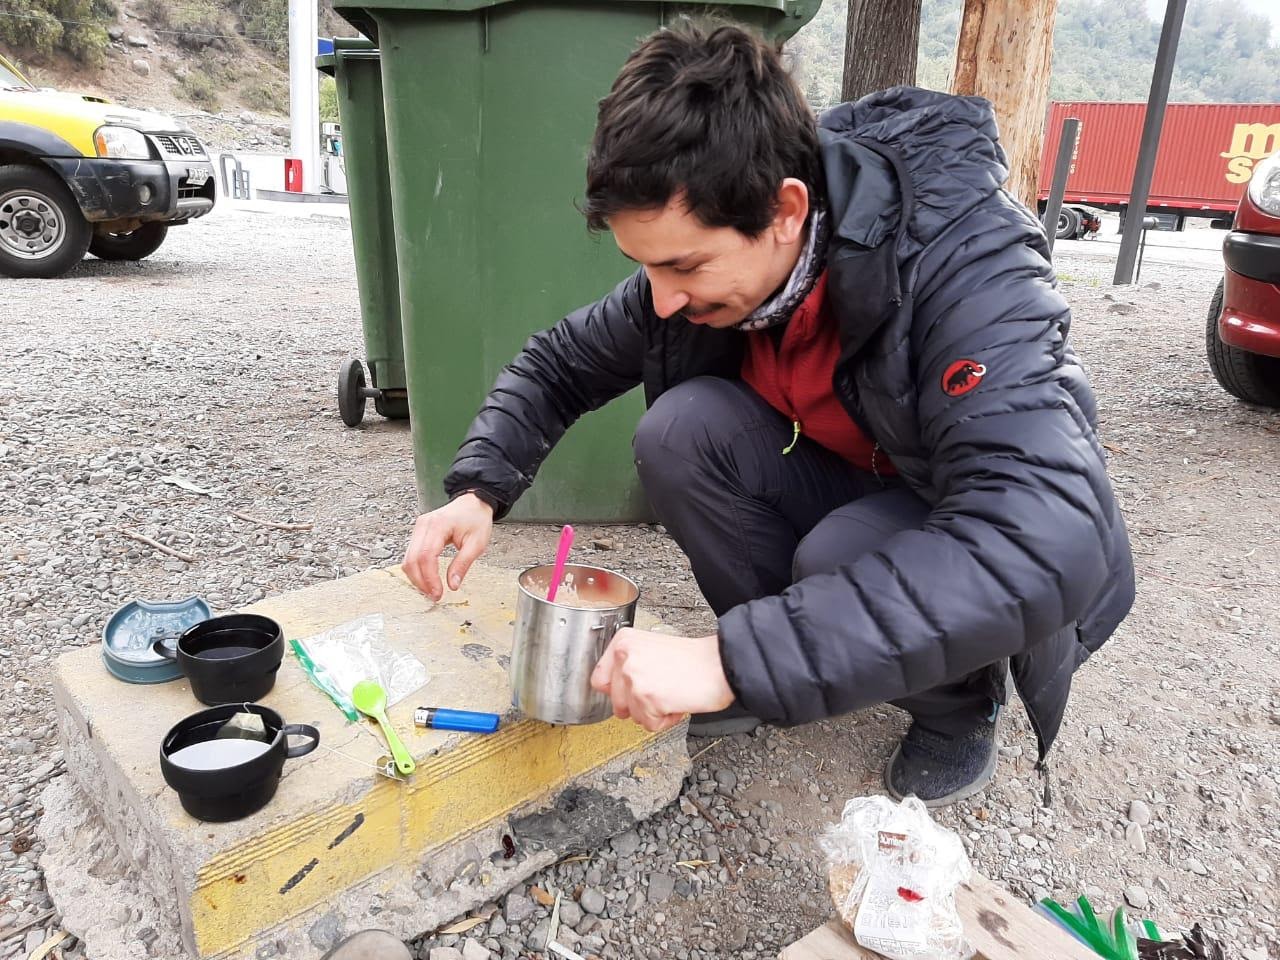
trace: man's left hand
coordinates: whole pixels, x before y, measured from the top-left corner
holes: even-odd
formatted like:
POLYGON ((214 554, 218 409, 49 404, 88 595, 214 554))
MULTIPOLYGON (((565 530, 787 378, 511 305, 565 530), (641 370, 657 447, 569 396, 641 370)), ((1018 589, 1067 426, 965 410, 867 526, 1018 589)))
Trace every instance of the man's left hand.
POLYGON ((592 688, 611 696, 615 717, 633 719, 647 730, 656 732, 675 726, 686 714, 715 712, 727 707, 735 700, 721 663, 718 637, 684 638, 623 627, 613 638, 591 676, 592 688))

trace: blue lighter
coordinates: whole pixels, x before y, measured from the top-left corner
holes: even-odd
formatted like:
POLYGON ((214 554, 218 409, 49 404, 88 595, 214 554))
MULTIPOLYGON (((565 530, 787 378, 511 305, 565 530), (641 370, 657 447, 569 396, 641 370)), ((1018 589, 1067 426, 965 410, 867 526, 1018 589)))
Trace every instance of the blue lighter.
POLYGON ((500 725, 500 718, 497 714, 429 707, 420 707, 415 710, 414 719, 415 726, 433 729, 488 734, 495 732, 500 725))

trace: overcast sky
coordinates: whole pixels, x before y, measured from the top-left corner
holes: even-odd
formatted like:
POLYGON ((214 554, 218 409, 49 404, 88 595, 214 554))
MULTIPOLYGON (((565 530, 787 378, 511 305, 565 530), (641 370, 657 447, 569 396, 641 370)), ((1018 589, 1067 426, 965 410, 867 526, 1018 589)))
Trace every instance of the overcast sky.
MULTIPOLYGON (((1280 42, 1280 0, 1233 0, 1237 3, 1257 13, 1266 15, 1271 19, 1273 42, 1280 42)), ((1147 0, 1148 7, 1154 19, 1161 23, 1167 7, 1167 0, 1147 0)), ((1200 0, 1188 0, 1188 8, 1193 6, 1200 0)))

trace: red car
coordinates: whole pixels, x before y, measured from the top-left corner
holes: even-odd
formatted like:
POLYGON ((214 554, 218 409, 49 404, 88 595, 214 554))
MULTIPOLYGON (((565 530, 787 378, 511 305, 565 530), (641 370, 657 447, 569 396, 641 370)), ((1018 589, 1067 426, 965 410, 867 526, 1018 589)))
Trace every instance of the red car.
POLYGON ((1219 284, 1209 312, 1207 331, 1207 354, 1210 368, 1222 387, 1243 401, 1280 409, 1280 152, 1257 163, 1248 188, 1239 205, 1233 229, 1224 242, 1225 279, 1219 284))

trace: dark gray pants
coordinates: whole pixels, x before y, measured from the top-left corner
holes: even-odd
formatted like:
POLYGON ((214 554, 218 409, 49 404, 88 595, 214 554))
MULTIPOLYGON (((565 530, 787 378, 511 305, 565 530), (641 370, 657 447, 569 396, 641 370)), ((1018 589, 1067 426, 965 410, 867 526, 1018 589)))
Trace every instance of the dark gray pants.
MULTIPOLYGON (((896 532, 921 527, 930 507, 900 481, 863 471, 804 436, 788 455, 781 452, 792 440, 792 424, 743 382, 705 377, 688 381, 663 394, 641 420, 635 439, 636 466, 654 511, 688 557, 699 588, 717 616, 748 600, 779 594, 796 580, 831 571, 877 549, 896 532)), ((992 713, 989 669, 893 703, 927 727, 948 734, 964 734, 992 713)))

